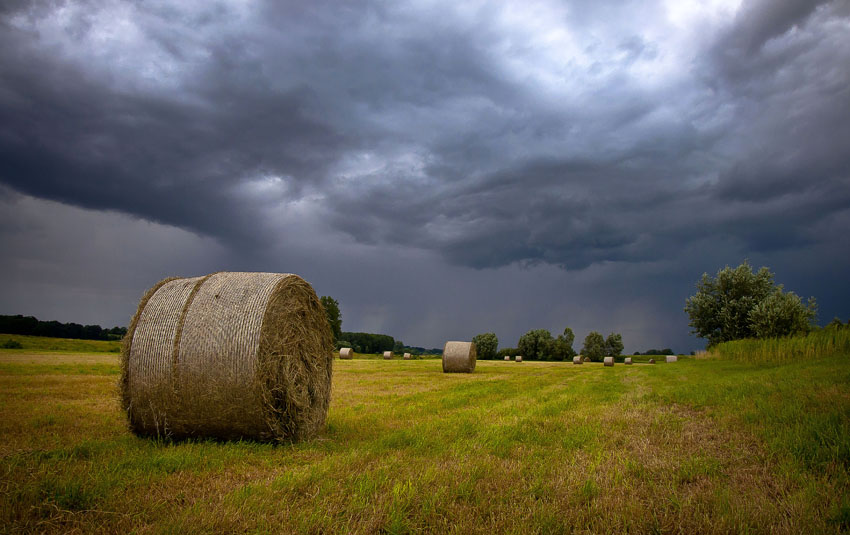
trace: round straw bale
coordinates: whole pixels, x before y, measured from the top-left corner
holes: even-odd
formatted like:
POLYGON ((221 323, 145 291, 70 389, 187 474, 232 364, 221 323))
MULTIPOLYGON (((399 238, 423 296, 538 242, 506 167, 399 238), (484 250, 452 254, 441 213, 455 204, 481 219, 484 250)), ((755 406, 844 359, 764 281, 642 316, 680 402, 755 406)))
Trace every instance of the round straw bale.
POLYGON ((580 356, 577 356, 573 357, 573 364, 576 365, 580 365, 582 364, 582 360, 580 356))
POLYGON ((323 309, 312 287, 297 275, 270 273, 220 273, 203 277, 167 279, 154 286, 143 297, 128 330, 122 349, 121 396, 131 431, 143 436, 238 438, 285 441, 310 438, 324 427, 329 404, 333 356, 332 335, 323 309))
POLYGON ((585 362, 590 362, 590 358, 586 356, 584 357, 583 357, 582 361, 585 362))
POLYGON ((521 355, 516 355, 515 357, 515 361, 518 362, 522 362, 523 358, 521 355))
POLYGON ((509 361, 511 360, 510 356, 505 356, 504 359, 505 361, 509 361))
POLYGON ((411 353, 404 353, 403 355, 403 359, 406 360, 410 360, 412 358, 411 353))
POLYGON ((353 357, 353 352, 352 348, 341 348, 339 352, 339 358, 342 359, 352 359, 353 357))
POLYGON ((669 355, 664 358, 666 358, 666 362, 669 363, 677 362, 678 358, 676 355, 669 355))
POLYGON ((630 357, 625 357, 624 360, 624 364, 629 365, 633 364, 632 363, 632 358, 630 357))
POLYGON ((383 352, 383 357, 385 360, 389 360, 392 359, 393 355, 392 351, 387 351, 383 352))
POLYGON ((472 373, 475 369, 477 356, 477 352, 475 344, 471 342, 451 341, 447 341, 444 347, 442 358, 442 365, 444 373, 460 372, 461 373, 472 373))
POLYGON ((604 357, 604 366, 614 366, 614 358, 609 356, 610 357, 604 357))
POLYGON ((649 364, 655 364, 655 360, 654 358, 649 360, 649 364))

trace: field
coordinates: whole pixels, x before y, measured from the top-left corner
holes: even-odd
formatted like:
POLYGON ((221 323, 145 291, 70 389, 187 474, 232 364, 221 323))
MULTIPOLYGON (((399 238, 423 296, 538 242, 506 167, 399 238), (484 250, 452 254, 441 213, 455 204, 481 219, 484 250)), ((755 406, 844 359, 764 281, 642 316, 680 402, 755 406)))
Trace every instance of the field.
POLYGON ((0 358, 0 532, 147 532, 440 533, 830 533, 850 530, 850 354, 837 354, 778 364, 714 358, 680 358, 679 363, 607 367, 597 364, 479 362, 475 374, 442 375, 439 360, 336 360, 327 431, 317 440, 293 445, 202 441, 170 442, 137 438, 126 431, 116 400, 119 356, 109 353, 75 353, 61 350, 2 350, 0 358))

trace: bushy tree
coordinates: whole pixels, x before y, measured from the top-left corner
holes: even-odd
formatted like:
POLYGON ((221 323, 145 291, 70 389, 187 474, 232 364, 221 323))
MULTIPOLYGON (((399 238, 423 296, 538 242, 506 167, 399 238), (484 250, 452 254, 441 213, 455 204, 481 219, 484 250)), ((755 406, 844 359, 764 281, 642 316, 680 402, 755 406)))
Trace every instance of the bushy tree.
POLYGON ((591 361, 600 362, 605 354, 605 340, 600 332, 592 331, 586 336, 582 350, 582 355, 589 358, 591 361))
MULTIPOLYGON (((825 327, 825 328, 830 329, 840 329, 846 327, 841 321, 839 317, 834 317, 825 327)), ((850 322, 847 323, 850 324, 850 322)))
POLYGON ((502 348, 497 353, 497 358, 502 359, 507 356, 512 357, 518 354, 520 354, 518 348, 502 348))
POLYGON ((800 326, 797 320, 785 321, 788 317, 798 318, 802 316, 813 319, 809 311, 816 309, 814 299, 810 299, 808 307, 797 300, 776 296, 782 293, 782 286, 774 284, 774 276, 765 266, 754 272, 747 261, 733 269, 728 266, 718 271, 715 278, 705 273, 697 284, 697 293, 686 300, 685 310, 689 316, 692 333, 709 341, 709 346, 730 340, 758 337, 756 323, 760 333, 782 336, 794 333, 778 326, 771 326, 770 322, 776 321, 788 328, 800 326), (772 298, 752 316, 753 310, 768 299, 772 298))
POLYGON ((321 296, 320 301, 326 313, 329 324, 333 334, 334 340, 339 340, 341 337, 341 330, 342 320, 338 302, 330 296, 321 296))
POLYGON ((477 358, 487 360, 491 360, 496 357, 498 346, 498 339, 495 333, 490 332, 479 334, 472 338, 472 341, 475 345, 477 353, 477 358))
POLYGON ((519 354, 525 359, 532 360, 542 360, 548 358, 551 345, 553 340, 550 331, 543 329, 535 329, 528 332, 521 336, 518 343, 519 354))
POLYGON ((781 284, 773 293, 754 306, 749 315, 751 327, 756 337, 761 338, 772 338, 805 333, 809 331, 816 315, 816 306, 813 299, 809 299, 808 305, 804 305, 799 296, 791 292, 785 293, 781 291, 781 284))
POLYGON ((402 354, 407 351, 405 351, 405 346, 402 340, 395 340, 395 341, 393 345, 392 352, 396 354, 402 354))
POLYGON ((604 351, 606 356, 613 356, 615 357, 621 355, 624 348, 622 340, 622 336, 618 333, 611 332, 605 341, 604 347, 604 351))
POLYGON ((575 356, 575 352, 572 346, 575 336, 571 328, 566 327, 563 334, 559 335, 550 342, 547 354, 549 359, 559 361, 568 360, 575 356))

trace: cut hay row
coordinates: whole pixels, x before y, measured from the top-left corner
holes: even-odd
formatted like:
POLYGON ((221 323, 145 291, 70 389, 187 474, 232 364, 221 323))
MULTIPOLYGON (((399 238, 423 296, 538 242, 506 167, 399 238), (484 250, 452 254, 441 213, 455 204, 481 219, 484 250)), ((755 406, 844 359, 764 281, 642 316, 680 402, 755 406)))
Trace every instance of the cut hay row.
POLYGON ((121 393, 130 428, 139 435, 181 437, 252 438, 262 440, 292 440, 311 437, 324 427, 329 403, 333 355, 332 337, 323 308, 311 286, 297 275, 270 273, 222 273, 201 277, 163 280, 145 294, 129 328, 122 353, 121 393))

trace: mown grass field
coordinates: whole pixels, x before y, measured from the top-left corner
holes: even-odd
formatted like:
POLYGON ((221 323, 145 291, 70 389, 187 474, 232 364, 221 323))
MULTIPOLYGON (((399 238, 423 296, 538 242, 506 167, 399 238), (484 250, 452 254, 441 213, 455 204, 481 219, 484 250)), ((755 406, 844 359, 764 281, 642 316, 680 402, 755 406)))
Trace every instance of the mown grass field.
POLYGON ((850 530, 850 354, 841 354, 779 364, 713 359, 683 359, 673 364, 604 367, 600 364, 479 362, 475 374, 442 375, 440 360, 336 360, 327 432, 314 441, 292 445, 199 441, 173 443, 138 438, 127 432, 117 402, 118 355, 68 352, 0 351, 0 532, 277 533, 829 533, 850 530))

